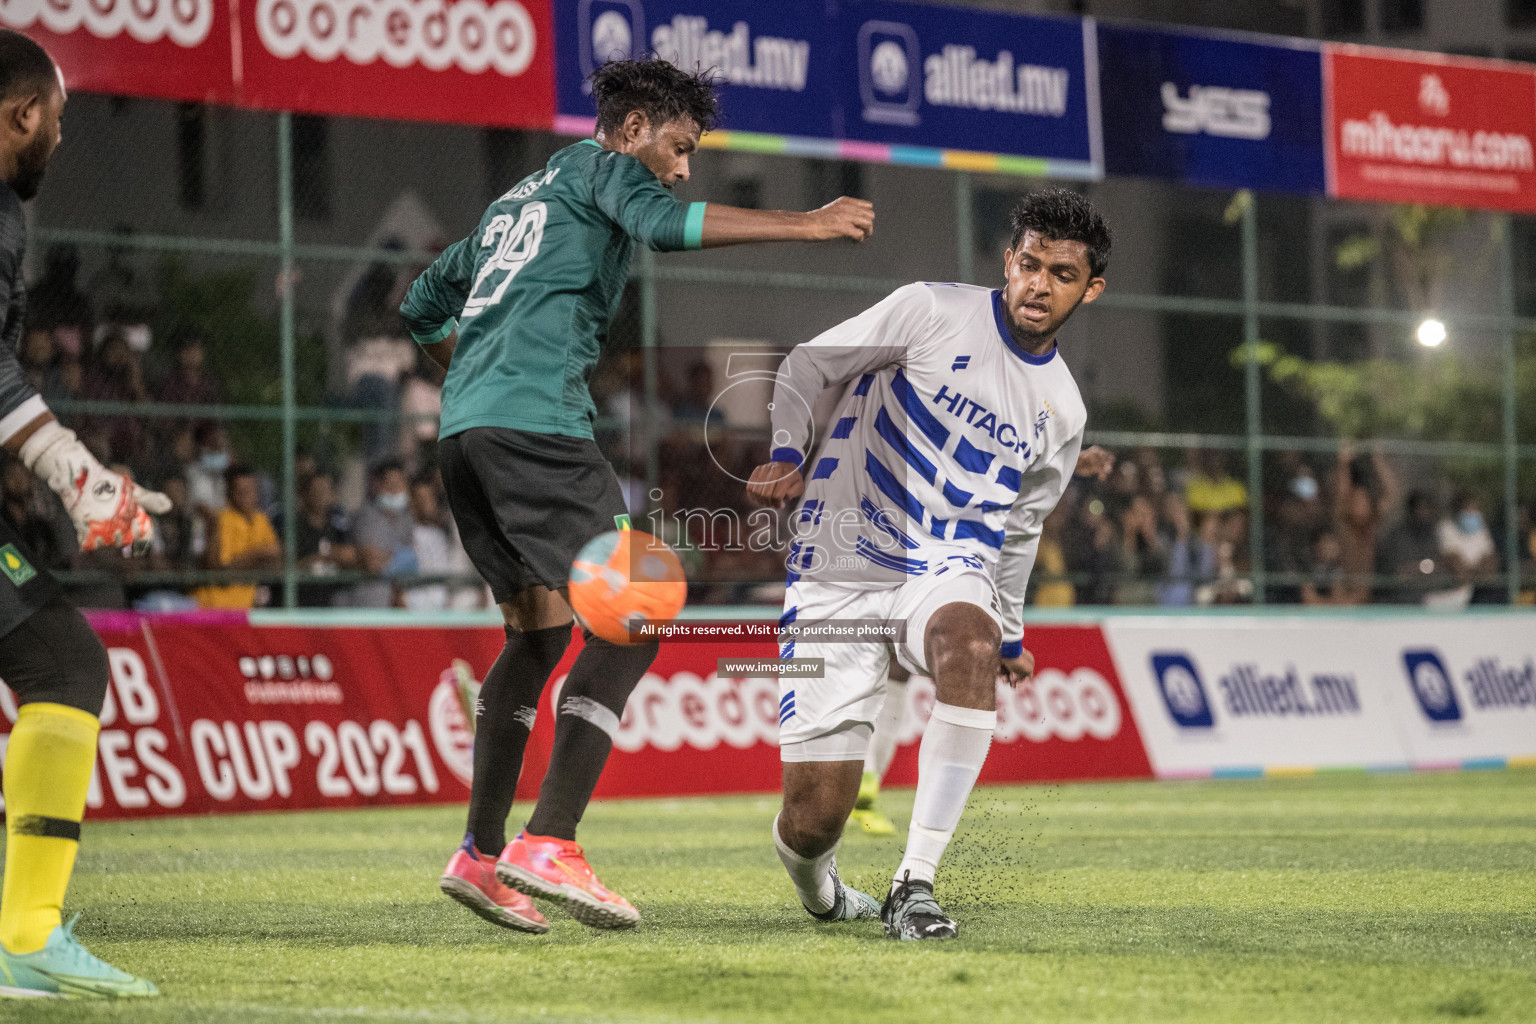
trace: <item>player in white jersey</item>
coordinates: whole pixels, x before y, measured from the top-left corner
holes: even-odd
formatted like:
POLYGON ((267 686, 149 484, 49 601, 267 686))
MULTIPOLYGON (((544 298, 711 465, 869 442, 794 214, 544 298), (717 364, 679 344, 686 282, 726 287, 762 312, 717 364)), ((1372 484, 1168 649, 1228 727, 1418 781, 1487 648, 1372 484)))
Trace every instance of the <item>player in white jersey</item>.
POLYGON ((1056 334, 1077 307, 1101 295, 1110 247, 1109 230, 1085 198, 1063 189, 1029 195, 1015 208, 1001 291, 966 285, 920 283, 904 286, 872 308, 793 350, 778 371, 772 408, 773 460, 754 469, 747 492, 754 501, 777 507, 804 496, 795 515, 779 655, 787 661, 824 660, 821 678, 781 673, 780 738, 785 804, 774 825, 775 845, 807 911, 825 920, 880 916, 892 938, 954 938, 958 929, 933 898, 933 878, 985 760, 996 723, 996 680, 1018 683, 1033 673, 1033 656, 1023 648, 1022 605, 1043 522, 1075 471, 1087 419, 1083 400, 1056 346, 1056 334), (856 796, 891 657, 905 668, 934 679, 937 700, 919 749, 919 780, 906 850, 884 905, 843 885, 836 872, 835 851, 856 796), (813 445, 811 413, 821 392, 849 384, 813 467, 802 466, 813 445))
MULTIPOLYGON (((894 658, 888 667, 884 701, 873 726, 856 801, 850 820, 868 834, 882 836, 893 834, 896 827, 877 805, 883 779, 893 761, 905 716, 908 686, 912 675, 894 658)), ((1075 476, 1105 481, 1113 469, 1116 459, 1113 453, 1099 446, 1082 450, 1077 460, 1075 476)))

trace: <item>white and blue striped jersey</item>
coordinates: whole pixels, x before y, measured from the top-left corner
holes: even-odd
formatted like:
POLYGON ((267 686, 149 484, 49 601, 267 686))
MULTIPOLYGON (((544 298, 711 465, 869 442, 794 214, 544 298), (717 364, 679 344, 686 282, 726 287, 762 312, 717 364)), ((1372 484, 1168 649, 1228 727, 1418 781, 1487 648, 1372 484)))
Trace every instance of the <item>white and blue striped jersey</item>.
POLYGON ((792 350, 778 369, 772 412, 774 460, 803 464, 812 450, 803 503, 793 516, 788 577, 859 588, 894 586, 949 565, 983 571, 994 579, 1000 603, 1005 654, 1017 648, 1022 632, 1021 609, 1043 522, 1056 505, 1075 469, 1087 417, 1082 397, 1059 351, 1032 357, 1009 335, 999 292, 971 285, 916 283, 902 287, 868 310, 792 350), (846 387, 826 438, 814 438, 811 411, 823 389, 846 387))

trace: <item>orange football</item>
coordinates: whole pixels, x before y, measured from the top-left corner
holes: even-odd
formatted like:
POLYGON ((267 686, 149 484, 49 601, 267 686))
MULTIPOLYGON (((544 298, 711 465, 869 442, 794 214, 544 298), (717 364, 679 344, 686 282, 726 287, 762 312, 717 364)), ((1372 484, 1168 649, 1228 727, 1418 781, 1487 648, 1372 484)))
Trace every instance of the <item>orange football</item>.
POLYGON ((647 532, 632 530, 606 532, 584 545, 571 567, 568 591, 572 607, 582 623, 596 635, 617 645, 639 642, 642 638, 631 635, 644 622, 666 622, 675 617, 685 604, 687 583, 677 554, 665 543, 647 532))

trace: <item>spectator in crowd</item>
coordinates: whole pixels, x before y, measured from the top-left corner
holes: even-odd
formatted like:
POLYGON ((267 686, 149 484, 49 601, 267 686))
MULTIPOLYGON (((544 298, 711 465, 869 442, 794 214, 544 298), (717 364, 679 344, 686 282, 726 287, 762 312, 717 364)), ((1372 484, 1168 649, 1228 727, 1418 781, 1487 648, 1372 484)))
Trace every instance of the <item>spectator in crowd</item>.
MULTIPOLYGON (((439 487, 433 475, 424 473, 412 482, 410 490, 411 511, 414 520, 413 541, 418 573, 430 576, 473 575, 473 571, 454 530, 451 519, 444 515, 439 496, 439 487)), ((442 582, 409 588, 403 595, 404 605, 414 611, 434 612, 460 606, 454 599, 465 589, 442 582)), ((479 588, 469 587, 471 593, 479 588)))
POLYGON ((1340 445, 1334 476, 1335 496, 1333 530, 1340 544, 1345 588, 1350 589, 1350 604, 1364 604, 1370 600, 1372 575, 1376 567, 1377 549, 1382 524, 1394 513, 1400 499, 1399 485, 1380 448, 1373 449, 1368 467, 1358 460, 1353 442, 1345 441, 1340 445))
POLYGON ((608 395, 599 408, 599 413, 628 426, 630 450, 638 455, 673 434, 672 411, 658 398, 653 400, 646 397, 644 382, 644 349, 632 348, 625 353, 624 357, 604 379, 623 385, 608 395))
MULTIPOLYGON (((226 499, 224 507, 216 512, 209 512, 208 540, 205 556, 205 568, 247 572, 274 571, 281 567, 282 551, 276 534, 266 515, 260 510, 257 475, 251 468, 242 464, 230 465, 225 473, 226 499)), ((256 605, 259 588, 254 582, 200 587, 194 596, 201 608, 250 608, 256 605)))
POLYGON ((399 457, 406 466, 421 470, 426 462, 435 457, 441 410, 441 393, 445 372, 423 353, 418 353, 418 360, 414 371, 406 380, 401 392, 400 410, 402 417, 400 434, 399 457))
MULTIPOLYGON (((1281 453, 1289 457, 1282 466, 1280 493, 1272 497, 1273 517, 1266 543, 1266 565, 1273 572, 1295 576, 1307 573, 1311 566, 1314 537, 1323 524, 1324 510, 1320 486, 1310 467, 1301 462, 1296 452, 1281 453)), ((1279 603, 1294 603, 1300 600, 1299 584, 1283 581, 1270 587, 1270 598, 1279 603)))
POLYGON ((192 510, 200 514, 217 511, 223 508, 226 501, 225 474, 233 461, 230 442, 227 431, 220 422, 212 421, 199 424, 194 431, 196 459, 185 467, 192 510))
POLYGON ((1497 551, 1477 497, 1469 491, 1460 491, 1453 499, 1449 516, 1441 520, 1436 529, 1441 556, 1459 584, 1445 603, 1451 606, 1464 606, 1472 600, 1479 578, 1490 576, 1498 571, 1497 551))
MULTIPOLYGON (((93 365, 85 375, 82 397, 93 401, 127 403, 145 402, 149 399, 139 355, 133 350, 123 329, 114 326, 105 335, 93 365)), ((132 463, 138 461, 147 451, 144 419, 130 415, 113 415, 95 420, 93 425, 102 427, 107 434, 111 452, 116 460, 132 463)))
POLYGON ((1104 502, 1096 497, 1083 503, 1068 535, 1067 562, 1071 572, 1087 578, 1076 587, 1079 603, 1098 605, 1113 604, 1123 568, 1121 543, 1116 524, 1108 514, 1104 502))
POLYGON ((1317 537, 1314 543, 1310 578, 1303 583, 1300 590, 1302 604, 1311 606, 1322 605, 1345 606, 1363 604, 1369 592, 1347 578, 1344 566, 1344 550, 1337 534, 1330 530, 1323 530, 1317 537))
POLYGON ((1248 506, 1248 495, 1244 485, 1231 476, 1228 467, 1228 456, 1223 450, 1208 451, 1191 467, 1185 488, 1185 497, 1189 510, 1194 514, 1221 513, 1248 506))
POLYGON ((49 489, 37 487, 38 480, 19 459, 6 455, 0 477, 0 484, 3 488, 3 513, 38 563, 48 569, 70 569, 76 549, 75 534, 71 523, 61 504, 49 489))
POLYGON ((1118 519, 1122 519, 1132 503, 1134 498, 1143 493, 1143 489, 1140 465, 1132 460, 1120 460, 1115 465, 1109 475, 1107 485, 1100 489, 1105 497, 1110 513, 1118 519))
POLYGON ((417 567, 415 548, 415 521, 411 511, 407 478, 401 463, 394 459, 377 464, 370 475, 371 501, 357 516, 354 534, 364 572, 384 578, 357 585, 352 592, 351 604, 361 607, 391 607, 394 603, 394 586, 387 577, 415 572, 417 567))
POLYGON ((20 366, 28 384, 39 393, 43 390, 54 367, 56 356, 52 332, 44 327, 33 326, 26 331, 17 355, 20 366))
POLYGON ((1528 504, 1520 507, 1517 525, 1517 535, 1520 540, 1519 562, 1521 586, 1518 598, 1520 604, 1527 605, 1536 604, 1536 507, 1528 504))
POLYGON ((52 332, 56 353, 52 371, 45 377, 41 392, 44 399, 49 404, 80 397, 84 386, 84 374, 82 361, 77 351, 66 349, 61 342, 62 338, 74 337, 78 343, 79 332, 71 329, 58 328, 52 332))
MULTIPOLYGON (((295 553, 298 571, 307 582, 298 583, 296 599, 299 607, 329 607, 339 603, 338 598, 349 590, 346 584, 326 580, 341 572, 355 569, 359 564, 358 550, 353 542, 350 518, 336 501, 334 480, 329 474, 314 472, 298 481, 298 515, 294 525, 295 553)), ((287 522, 279 522, 279 533, 287 534, 287 522)))
POLYGON ((1177 490, 1164 493, 1160 528, 1164 547, 1168 553, 1168 568, 1165 580, 1157 584, 1155 591, 1157 603, 1162 606, 1180 607, 1194 605, 1196 585, 1215 576, 1216 550, 1213 544, 1205 542, 1191 532, 1191 518, 1186 501, 1177 490))
POLYGON ((69 324, 87 328, 93 321, 92 303, 85 293, 80 290, 77 281, 80 268, 79 250, 72 244, 59 244, 48 247, 44 259, 43 273, 36 283, 29 288, 28 302, 29 314, 33 321, 50 329, 61 324, 69 324))
POLYGON ((1075 588, 1068 578, 1068 568, 1063 546, 1063 532, 1070 512, 1062 502, 1044 520, 1031 581, 1035 583, 1034 605, 1064 607, 1076 604, 1075 588))
MULTIPOLYGON (((181 475, 160 478, 159 490, 171 500, 173 506, 169 512, 156 517, 156 530, 146 565, 153 572, 183 572, 199 569, 205 549, 207 532, 205 523, 190 511, 186 481, 181 475)), ((148 588, 133 600, 133 608, 142 611, 178 611, 196 609, 198 605, 197 600, 173 583, 162 583, 148 588)))
MULTIPOLYGON (((1116 603, 1143 605, 1153 603, 1156 598, 1155 582, 1167 576, 1171 563, 1171 554, 1166 538, 1159 529, 1157 512, 1150 498, 1140 492, 1131 495, 1121 518, 1122 562, 1128 577, 1118 590, 1116 603)), ((1136 463, 1125 461, 1119 466, 1136 468, 1136 463)), ((1134 476, 1139 480, 1139 469, 1134 476)))
POLYGON ((206 533, 191 509, 186 479, 181 476, 162 477, 159 488, 172 502, 171 511, 155 518, 155 536, 149 559, 149 566, 156 571, 181 571, 196 569, 206 546, 206 533))
POLYGON ((1382 600, 1400 604, 1438 604, 1456 599, 1445 589, 1447 567, 1443 558, 1437 528, 1439 516, 1433 496, 1426 490, 1414 490, 1407 496, 1404 519, 1383 540, 1378 561, 1378 573, 1396 580, 1379 594, 1382 600))
POLYGON ((182 479, 184 486, 190 466, 197 460, 197 445, 192 424, 182 424, 162 440, 158 441, 142 464, 141 472, 135 476, 150 480, 165 480, 173 477, 182 479))
POLYGON ((1134 460, 1138 467, 1142 483, 1142 491, 1161 508, 1162 496, 1168 489, 1167 477, 1157 450, 1149 447, 1142 447, 1137 450, 1134 456, 1134 460))
POLYGON ((400 410, 401 379, 414 368, 421 355, 415 342, 400 333, 395 316, 377 323, 378 331, 358 338, 348 349, 346 355, 346 369, 349 403, 353 408, 378 410, 391 414, 386 421, 370 423, 365 431, 364 455, 369 460, 386 459, 396 454, 399 438, 399 425, 395 414, 400 410))
POLYGON ((49 329, 35 326, 27 331, 18 354, 18 359, 29 384, 41 394, 47 403, 78 397, 83 383, 78 358, 61 351, 57 338, 69 332, 62 328, 49 329))
POLYGON ((1252 566, 1248 534, 1248 514, 1246 509, 1235 508, 1222 513, 1209 513, 1206 517, 1205 542, 1214 546, 1215 556, 1214 579, 1196 589, 1196 603, 1222 605, 1244 603, 1252 600, 1253 586, 1251 575, 1252 566))
MULTIPOLYGON (((175 367, 159 384, 155 396, 156 401, 169 404, 200 405, 215 405, 223 400, 222 388, 206 370, 206 340, 201 334, 189 333, 181 338, 177 347, 175 367)), ((193 422, 188 420, 166 420, 167 431, 174 432, 193 422)), ((198 420, 199 424, 208 421, 198 420)))
POLYGON ((671 407, 672 418, 680 424, 714 425, 721 426, 727 424, 724 411, 714 405, 717 394, 715 387, 713 368, 706 362, 698 359, 688 367, 686 387, 671 407))

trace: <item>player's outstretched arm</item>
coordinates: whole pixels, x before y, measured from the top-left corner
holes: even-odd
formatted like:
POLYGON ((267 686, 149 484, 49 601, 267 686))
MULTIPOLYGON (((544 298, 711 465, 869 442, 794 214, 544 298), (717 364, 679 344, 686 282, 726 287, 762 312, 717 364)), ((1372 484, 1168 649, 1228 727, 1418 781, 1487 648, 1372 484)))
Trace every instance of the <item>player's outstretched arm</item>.
POLYGON ((759 242, 784 241, 827 241, 841 239, 863 242, 873 234, 875 214, 873 204, 866 200, 841 197, 823 207, 806 212, 752 210, 710 203, 705 207, 701 247, 708 248, 759 242))

